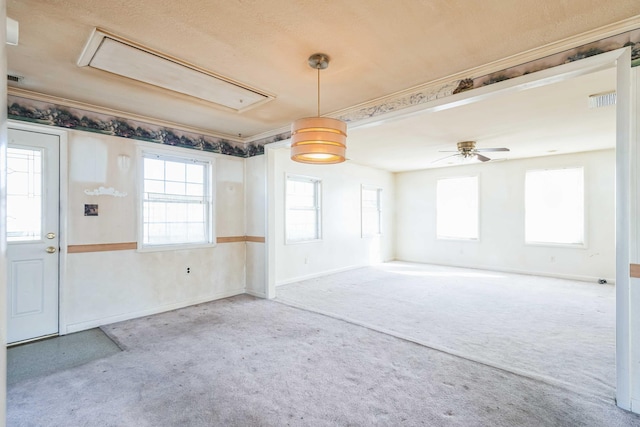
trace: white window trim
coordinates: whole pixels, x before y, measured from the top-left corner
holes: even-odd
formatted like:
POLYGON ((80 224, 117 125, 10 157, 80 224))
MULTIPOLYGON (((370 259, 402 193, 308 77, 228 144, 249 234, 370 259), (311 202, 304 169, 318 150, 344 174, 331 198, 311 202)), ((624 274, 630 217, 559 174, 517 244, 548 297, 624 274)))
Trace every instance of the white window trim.
POLYGON ((588 167, 585 165, 566 165, 564 166, 529 169, 525 170, 522 185, 525 205, 523 208, 524 217, 522 218, 525 229, 523 230, 524 242, 525 246, 537 247, 560 248, 582 249, 585 250, 589 248, 588 243, 588 225, 589 221, 588 212, 588 208, 589 204, 587 187, 588 183, 588 167), (566 169, 583 169, 583 243, 564 243, 542 242, 526 241, 526 174, 529 172, 535 172, 553 170, 563 170, 566 169))
POLYGON ((317 177, 285 173, 284 188, 284 202, 285 206, 284 223, 284 237, 285 245, 290 245, 314 243, 322 241, 323 236, 322 191, 322 179, 317 177), (316 210, 317 214, 316 219, 316 225, 318 229, 318 237, 314 239, 291 240, 287 238, 287 215, 288 211, 287 194, 287 183, 289 179, 293 180, 306 181, 315 183, 317 189, 316 200, 316 210))
POLYGON ((469 242, 480 243, 482 234, 481 219, 482 204, 481 191, 481 179, 479 174, 474 174, 471 175, 442 176, 436 179, 436 187, 435 191, 436 199, 434 204, 436 211, 436 219, 435 230, 436 240, 447 241, 469 242), (477 178, 477 193, 478 203, 476 215, 477 215, 477 237, 475 238, 451 237, 438 235, 437 221, 438 215, 437 208, 438 210, 437 197, 437 184, 439 180, 452 179, 460 179, 463 178, 477 178))
POLYGON ((360 214, 361 234, 361 238, 368 238, 380 236, 382 235, 382 188, 380 187, 362 184, 361 186, 360 199, 360 214), (377 194, 377 198, 378 204, 377 210, 378 214, 378 232, 374 233, 365 233, 364 228, 364 223, 363 219, 364 213, 364 209, 362 201, 363 194, 365 190, 370 191, 376 190, 377 194))
POLYGON ((216 205, 216 196, 215 165, 216 155, 179 147, 169 148, 163 147, 153 143, 141 142, 137 142, 137 201, 137 240, 138 244, 137 251, 141 253, 152 252, 184 250, 211 248, 216 246, 216 217, 215 213, 216 205), (209 243, 190 243, 159 245, 147 245, 143 244, 143 206, 144 176, 144 157, 150 155, 154 155, 169 159, 174 158, 177 160, 192 160, 207 163, 209 169, 208 180, 207 184, 209 189, 209 207, 208 211, 209 231, 209 243))

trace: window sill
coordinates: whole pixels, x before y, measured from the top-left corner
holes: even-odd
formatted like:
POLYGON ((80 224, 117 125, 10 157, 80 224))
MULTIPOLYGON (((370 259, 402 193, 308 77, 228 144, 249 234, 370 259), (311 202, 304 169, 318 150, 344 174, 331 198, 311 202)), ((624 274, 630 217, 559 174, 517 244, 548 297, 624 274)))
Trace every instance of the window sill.
POLYGON ((312 240, 302 240, 288 241, 290 240, 285 241, 285 245, 295 245, 302 244, 315 243, 322 242, 322 239, 314 239, 312 240))
POLYGON ((469 242, 478 242, 481 240, 478 238, 472 238, 452 237, 441 237, 439 236, 435 239, 442 241, 450 241, 469 242))
POLYGON ((557 248, 580 249, 584 250, 589 249, 585 243, 578 243, 574 244, 566 243, 539 242, 538 242, 525 242, 526 246, 538 247, 557 248))

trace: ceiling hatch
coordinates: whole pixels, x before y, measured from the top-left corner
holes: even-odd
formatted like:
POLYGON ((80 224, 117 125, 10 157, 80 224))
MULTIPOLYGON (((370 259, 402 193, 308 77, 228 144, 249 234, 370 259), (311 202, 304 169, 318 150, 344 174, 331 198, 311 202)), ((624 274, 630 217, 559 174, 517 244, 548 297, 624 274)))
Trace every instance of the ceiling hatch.
POLYGON ((88 66, 159 87, 214 103, 237 112, 241 112, 274 99, 274 96, 180 60, 153 50, 141 45, 95 28, 77 62, 78 66, 88 66))

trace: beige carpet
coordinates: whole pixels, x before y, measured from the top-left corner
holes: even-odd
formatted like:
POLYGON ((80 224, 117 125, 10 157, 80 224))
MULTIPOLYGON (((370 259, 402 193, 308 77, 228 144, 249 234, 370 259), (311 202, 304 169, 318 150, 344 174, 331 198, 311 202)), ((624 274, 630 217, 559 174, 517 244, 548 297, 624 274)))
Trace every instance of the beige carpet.
POLYGON ((116 339, 125 351, 47 376, 20 381, 8 387, 8 426, 131 426, 135 427, 192 426, 421 426, 497 427, 534 426, 639 426, 640 417, 618 409, 610 399, 574 392, 457 357, 343 321, 271 301, 240 296, 158 315, 111 325, 104 330, 116 339))
POLYGON ((568 388, 614 399, 615 395, 615 286, 532 276, 410 263, 394 262, 374 267, 363 268, 278 287, 276 300, 362 325, 476 361, 568 388))

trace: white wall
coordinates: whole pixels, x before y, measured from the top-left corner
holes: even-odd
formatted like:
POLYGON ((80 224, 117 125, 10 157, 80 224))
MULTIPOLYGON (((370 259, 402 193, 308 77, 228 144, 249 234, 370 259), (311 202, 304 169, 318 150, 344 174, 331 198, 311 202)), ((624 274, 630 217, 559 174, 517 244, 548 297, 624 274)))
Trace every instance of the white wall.
POLYGON ((252 238, 262 238, 263 242, 246 241, 246 292, 256 296, 267 297, 266 283, 265 246, 264 239, 266 235, 266 155, 258 155, 245 160, 245 200, 246 212, 245 219, 246 223, 245 227, 246 235, 252 238))
MULTIPOLYGON (((80 253, 67 254, 66 273, 61 284, 61 333, 73 332, 104 324, 242 293, 245 288, 245 242, 221 243, 211 248, 140 253, 134 250, 80 253), (192 273, 185 273, 188 266, 192 273)), ((137 143, 133 140, 78 131, 69 131, 69 167, 67 241, 68 245, 80 245, 137 242, 137 143), (119 191, 128 193, 127 197, 91 196, 84 194, 85 189, 94 189, 100 186, 113 187, 119 191), (99 204, 99 217, 84 217, 84 203, 99 204), (124 171, 118 168, 117 157, 122 154, 131 157, 131 169, 124 171)), ((215 159, 216 211, 216 233, 218 237, 244 236, 244 159, 212 154, 215 159)), ((192 150, 173 148, 173 152, 193 153, 192 150)))
POLYGON ((393 206, 394 194, 394 174, 348 162, 334 165, 309 165, 291 161, 289 148, 274 149, 275 233, 271 236, 275 241, 275 284, 281 284, 355 267, 391 260, 394 256, 394 231, 393 226, 395 219, 393 206), (322 239, 318 241, 290 244, 285 244, 285 177, 287 173, 315 177, 322 180, 322 239), (382 236, 361 238, 360 206, 361 188, 362 184, 382 188, 382 236))
POLYGON ((529 273, 590 280, 601 278, 612 280, 615 276, 615 150, 607 150, 570 155, 560 155, 536 158, 442 168, 398 174, 396 178, 397 240, 397 259, 408 261, 529 273), (586 226, 587 247, 583 249, 578 248, 525 245, 524 240, 524 180, 526 170, 534 169, 571 167, 584 165, 586 193, 586 226), (480 191, 480 240, 474 241, 440 240, 436 239, 436 181, 440 178, 478 174, 480 191))

